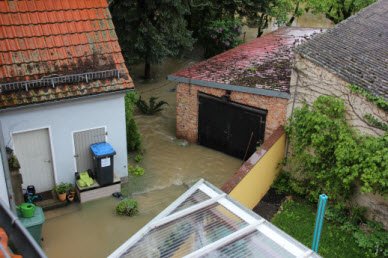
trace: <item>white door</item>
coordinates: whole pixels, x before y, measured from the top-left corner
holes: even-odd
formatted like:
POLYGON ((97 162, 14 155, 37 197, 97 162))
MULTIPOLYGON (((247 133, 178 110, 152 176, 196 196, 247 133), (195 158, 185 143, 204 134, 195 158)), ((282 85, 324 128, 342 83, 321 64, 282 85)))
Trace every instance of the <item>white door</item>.
POLYGON ((23 188, 25 188, 29 185, 34 185, 37 192, 44 192, 52 189, 54 185, 54 181, 51 149, 48 129, 40 129, 26 132, 13 134, 14 150, 17 157, 20 163, 21 169, 20 169, 23 179, 23 188))
POLYGON ((75 150, 76 167, 78 173, 89 169, 93 169, 93 165, 92 156, 90 150, 90 145, 95 143, 104 142, 106 141, 106 136, 105 127, 93 129, 73 133, 74 146, 75 150))

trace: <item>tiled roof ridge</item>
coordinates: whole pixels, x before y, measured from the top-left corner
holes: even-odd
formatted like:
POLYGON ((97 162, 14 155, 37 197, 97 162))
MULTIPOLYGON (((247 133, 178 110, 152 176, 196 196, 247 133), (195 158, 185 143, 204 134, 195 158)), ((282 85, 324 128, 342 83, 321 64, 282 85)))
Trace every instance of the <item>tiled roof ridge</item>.
MULTIPOLYGON (((20 11, 6 11, 0 10, 0 14, 10 14, 8 13, 17 14, 36 13, 42 13, 61 12, 66 11, 85 10, 91 10, 95 9, 95 10, 99 9, 103 9, 107 8, 102 6, 100 7, 87 7, 83 8, 65 9, 61 9, 43 10, 36 10, 30 11, 32 10, 20 11)), ((4 0, 0 0, 0 2, 1 4, 1 1, 5 1, 4 0)), ((44 1, 46 0, 41 0, 44 1)), ((32 0, 28 0, 30 1, 32 0)))
POLYGON ((0 0, 0 7, 8 9, 5 12, 20 12, 31 11, 31 6, 34 5, 34 11, 37 10, 51 11, 58 10, 58 11, 63 10, 77 10, 81 9, 102 8, 107 8, 108 4, 107 0, 86 0, 88 1, 73 0, 63 1, 57 0, 0 0), (44 4, 39 6, 42 2, 44 4), (39 8, 43 6, 45 8, 39 8))

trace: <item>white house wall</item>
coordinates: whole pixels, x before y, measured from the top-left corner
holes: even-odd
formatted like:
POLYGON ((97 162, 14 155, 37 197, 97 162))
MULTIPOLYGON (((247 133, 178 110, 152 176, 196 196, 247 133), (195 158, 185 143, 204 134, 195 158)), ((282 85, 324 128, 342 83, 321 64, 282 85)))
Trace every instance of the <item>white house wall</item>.
POLYGON ((9 202, 7 190, 5 179, 4 170, 2 161, 2 157, 0 155, 0 198, 9 208, 9 202))
POLYGON ((0 118, 2 123, 4 139, 6 146, 13 148, 12 133, 44 128, 49 128, 53 158, 54 174, 54 179, 56 183, 63 182, 74 182, 74 172, 76 171, 74 155, 73 132, 94 128, 105 127, 108 134, 106 139, 115 149, 117 153, 114 158, 114 170, 116 174, 121 177, 127 176, 127 160, 126 137, 124 99, 124 94, 114 94, 116 95, 103 96, 92 98, 75 100, 67 102, 48 104, 34 107, 30 106, 24 108, 0 112, 0 118))

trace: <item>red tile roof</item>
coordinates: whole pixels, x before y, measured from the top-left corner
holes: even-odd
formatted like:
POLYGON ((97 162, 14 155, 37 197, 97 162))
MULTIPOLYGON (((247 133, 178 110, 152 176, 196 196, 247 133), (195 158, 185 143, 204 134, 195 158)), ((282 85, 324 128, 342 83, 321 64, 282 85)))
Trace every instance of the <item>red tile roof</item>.
POLYGON ((261 89, 285 93, 289 93, 289 86, 291 71, 292 47, 311 35, 320 31, 316 29, 285 27, 230 50, 177 72, 169 76, 170 80, 185 82, 189 79, 191 83, 211 87, 221 87, 224 85, 232 86, 237 90, 245 88, 251 88, 250 92, 261 89))
POLYGON ((133 83, 127 71, 108 8, 107 0, 20 0, 8 1, 0 0, 0 109, 22 105, 102 93, 123 90, 133 88, 133 83), (59 84, 54 87, 37 87, 24 90, 4 90, 4 83, 38 80, 44 76, 80 74, 88 72, 93 72, 115 69, 120 70, 120 78, 108 78, 86 82, 67 84, 59 84))

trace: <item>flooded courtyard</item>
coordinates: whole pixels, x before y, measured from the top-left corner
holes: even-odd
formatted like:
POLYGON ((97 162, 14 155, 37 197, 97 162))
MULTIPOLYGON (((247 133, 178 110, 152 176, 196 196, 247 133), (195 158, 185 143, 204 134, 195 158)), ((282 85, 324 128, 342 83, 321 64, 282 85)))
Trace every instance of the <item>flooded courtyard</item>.
MULTIPOLYGON (((203 178, 219 187, 240 167, 242 161, 222 153, 193 144, 189 144, 175 138, 175 121, 176 96, 175 91, 176 83, 170 82, 165 79, 167 75, 196 62, 202 53, 190 53, 193 58, 173 59, 168 59, 161 65, 153 66, 153 80, 149 82, 143 82, 140 76, 143 70, 142 66, 133 67, 130 73, 135 81, 136 89, 143 98, 147 100, 152 96, 168 102, 168 106, 159 114, 152 116, 147 116, 136 113, 135 118, 142 136, 142 142, 144 151, 143 158, 139 165, 145 169, 145 174, 141 176, 129 176, 129 183, 122 185, 122 193, 139 201, 139 214, 133 217, 122 217, 115 214, 114 210, 119 200, 111 197, 101 199, 82 204, 76 203, 60 209, 45 212, 46 220, 43 227, 43 240, 42 247, 48 256, 57 258, 66 257, 106 257, 120 245, 160 212, 185 191, 188 187, 199 179, 203 178)), ((295 25, 303 27, 329 27, 333 25, 323 17, 306 14, 295 21, 295 25)), ((245 27, 245 40, 249 41, 256 37, 256 30, 245 27)), ((135 153, 130 153, 129 158, 129 164, 135 165, 134 159, 135 153)), ((276 29, 276 25, 272 24, 267 31, 276 29)))
MULTIPOLYGON (((57 258, 66 257, 104 257, 108 255, 184 192, 188 187, 202 177, 219 187, 240 167, 242 161, 219 152, 193 144, 189 144, 175 138, 175 88, 176 84, 165 80, 166 75, 196 61, 192 60, 179 60, 169 59, 162 65, 154 67, 154 80, 145 84, 140 80, 136 80, 141 72, 141 67, 135 67, 131 73, 135 80, 137 90, 144 100, 154 96, 169 103, 163 111, 153 116, 148 116, 136 113, 135 118, 142 136, 142 142, 144 151, 143 160, 138 164, 145 168, 145 174, 141 176, 129 176, 129 183, 122 185, 122 192, 138 201, 139 205, 139 214, 133 217, 122 217, 115 214, 114 209, 119 200, 111 197, 101 199, 82 204, 72 204, 64 208, 45 212, 46 221, 43 227, 43 240, 42 247, 48 256, 57 258)), ((137 154, 132 152, 129 156, 129 163, 134 165, 133 157, 137 154)))

